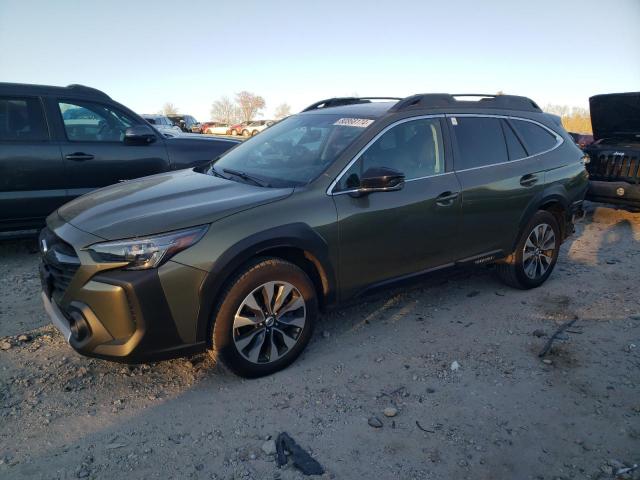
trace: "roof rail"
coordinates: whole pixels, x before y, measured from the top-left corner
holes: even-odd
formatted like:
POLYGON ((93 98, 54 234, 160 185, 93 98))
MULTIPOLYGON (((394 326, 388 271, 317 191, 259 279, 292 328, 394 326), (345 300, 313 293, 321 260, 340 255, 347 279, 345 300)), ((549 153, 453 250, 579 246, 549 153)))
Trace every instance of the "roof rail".
POLYGON ((399 97, 336 97, 328 99, 322 100, 311 105, 302 110, 302 112, 332 107, 356 104, 365 103, 370 103, 371 100, 394 100, 398 101, 403 99, 399 97))
POLYGON ((495 108, 528 111, 541 112, 539 106, 532 100, 526 97, 510 95, 478 94, 455 94, 435 93, 433 94, 419 94, 407 97, 403 99, 393 106, 389 111, 399 111, 416 108, 468 107, 477 108, 495 108), (478 100, 469 100, 464 98, 477 96, 478 100), (462 101, 457 99, 462 97, 462 101))
POLYGON ((66 87, 69 89, 81 92, 84 91, 84 92, 102 96, 110 99, 110 97, 105 93, 100 90, 90 87, 85 86, 80 84, 71 84, 66 87))

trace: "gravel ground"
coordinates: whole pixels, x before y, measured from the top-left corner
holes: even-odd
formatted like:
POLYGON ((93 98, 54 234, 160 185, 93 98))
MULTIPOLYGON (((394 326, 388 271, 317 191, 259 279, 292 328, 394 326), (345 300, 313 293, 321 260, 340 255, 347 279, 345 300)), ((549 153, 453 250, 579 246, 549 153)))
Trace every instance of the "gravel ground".
POLYGON ((274 463, 272 439, 285 430, 327 470, 323 478, 434 479, 583 479, 640 478, 640 469, 616 476, 616 472, 640 462, 640 275, 640 214, 594 206, 574 237, 564 245, 558 267, 545 285, 533 291, 518 291, 502 286, 488 270, 451 271, 404 287, 384 291, 323 317, 309 348, 291 368, 270 377, 249 381, 230 375, 206 355, 132 367, 84 358, 74 353, 47 320, 41 308, 33 245, 25 241, 0 244, 0 423, 0 478, 118 478, 287 479, 305 478, 291 463, 280 469, 274 463), (576 318, 565 342, 557 342, 543 362, 536 356, 558 325, 576 318))

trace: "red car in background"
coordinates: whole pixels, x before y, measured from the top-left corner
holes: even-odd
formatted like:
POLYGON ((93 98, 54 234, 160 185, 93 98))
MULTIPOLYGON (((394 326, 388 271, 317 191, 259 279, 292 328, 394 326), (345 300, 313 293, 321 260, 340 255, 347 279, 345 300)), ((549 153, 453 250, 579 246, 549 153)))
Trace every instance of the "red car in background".
POLYGON ((238 136, 243 134, 242 133, 246 126, 247 126, 249 122, 244 122, 230 126, 230 134, 234 136, 238 136))

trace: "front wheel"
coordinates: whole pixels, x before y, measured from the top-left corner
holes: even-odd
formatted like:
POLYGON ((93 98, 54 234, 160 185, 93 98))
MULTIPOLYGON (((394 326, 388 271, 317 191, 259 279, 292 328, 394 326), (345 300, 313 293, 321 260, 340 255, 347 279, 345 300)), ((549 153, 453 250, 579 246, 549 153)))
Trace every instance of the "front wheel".
POLYGON ((525 228, 522 233, 515 250, 505 263, 497 263, 496 270, 499 277, 507 284, 516 288, 525 289, 535 288, 545 282, 552 272, 557 261, 561 242, 561 234, 557 219, 548 211, 538 211, 525 228))
POLYGON ((304 271, 292 263, 276 258, 264 258, 247 265, 231 281, 216 309, 213 331, 214 352, 230 370, 243 377, 258 377, 271 374, 286 367, 298 357, 310 340, 317 316, 318 304, 314 285, 304 271))

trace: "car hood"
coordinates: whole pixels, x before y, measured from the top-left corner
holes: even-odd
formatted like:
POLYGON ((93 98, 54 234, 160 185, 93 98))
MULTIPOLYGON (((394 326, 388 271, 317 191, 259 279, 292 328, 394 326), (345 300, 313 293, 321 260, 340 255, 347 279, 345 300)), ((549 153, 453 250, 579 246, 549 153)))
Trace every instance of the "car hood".
POLYGON ((238 212, 285 198, 293 192, 293 188, 264 188, 207 175, 189 169, 155 175, 121 183, 92 192, 74 200, 58 209, 58 213, 63 219, 79 229, 108 240, 142 236, 210 223, 238 212))
POLYGON ((632 92, 630 93, 607 94, 594 96, 589 99, 591 120, 594 138, 596 140, 607 138, 617 138, 629 140, 636 140, 640 139, 640 92, 632 92))

